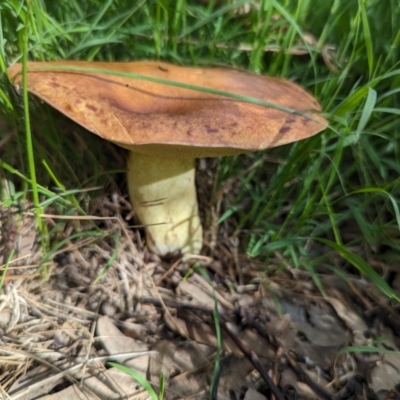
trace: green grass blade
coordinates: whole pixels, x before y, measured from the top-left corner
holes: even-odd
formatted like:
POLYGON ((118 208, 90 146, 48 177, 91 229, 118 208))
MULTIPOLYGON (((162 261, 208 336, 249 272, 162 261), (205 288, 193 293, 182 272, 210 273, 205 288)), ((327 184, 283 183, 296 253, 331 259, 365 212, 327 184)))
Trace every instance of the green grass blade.
POLYGON ((39 203, 39 197, 36 176, 36 170, 34 158, 34 153, 32 139, 32 135, 30 127, 30 119, 28 95, 27 65, 28 61, 28 42, 29 26, 27 24, 21 31, 21 38, 23 49, 23 73, 23 84, 22 88, 23 98, 24 114, 25 122, 26 142, 28 161, 33 200, 38 227, 41 232, 43 231, 43 227, 42 220, 40 216, 41 210, 39 203))
POLYGON ((372 281, 379 289, 383 293, 389 298, 400 302, 400 298, 396 295, 389 285, 385 282, 373 268, 359 256, 349 251, 343 246, 329 240, 322 238, 314 238, 314 240, 323 243, 327 245, 338 252, 343 258, 356 268, 364 275, 372 281))
POLYGON ((348 353, 370 353, 387 354, 400 355, 400 351, 396 351, 387 349, 381 347, 373 346, 348 346, 342 349, 338 352, 338 356, 339 354, 348 353))
POLYGON ((148 393, 150 396, 152 400, 158 400, 158 397, 151 384, 148 380, 139 373, 125 366, 112 362, 108 362, 109 365, 127 374, 137 381, 148 393))
POLYGON ((367 0, 358 0, 359 8, 361 15, 362 24, 364 36, 364 40, 368 63, 370 78, 373 74, 374 64, 374 54, 370 29, 366 9, 367 0))
POLYGON ((355 140, 358 140, 359 137, 364 130, 373 113, 377 98, 377 93, 374 89, 370 88, 368 88, 368 93, 362 112, 361 116, 355 135, 356 136, 355 140))
POLYGON ((363 193, 370 194, 377 194, 382 195, 388 197, 393 207, 393 210, 395 214, 396 220, 397 225, 400 231, 400 212, 398 203, 394 197, 389 193, 385 190, 380 188, 362 188, 357 190, 356 190, 347 194, 347 196, 350 196, 354 194, 359 194, 363 193))
POLYGON ((206 270, 200 266, 194 266, 195 269, 200 272, 201 275, 210 286, 212 288, 214 301, 213 315, 217 346, 216 347, 216 353, 214 362, 214 366, 211 385, 209 390, 210 398, 215 398, 217 391, 217 386, 219 381, 221 366, 222 342, 222 336, 220 320, 220 316, 218 306, 218 300, 215 291, 214 286, 206 270))

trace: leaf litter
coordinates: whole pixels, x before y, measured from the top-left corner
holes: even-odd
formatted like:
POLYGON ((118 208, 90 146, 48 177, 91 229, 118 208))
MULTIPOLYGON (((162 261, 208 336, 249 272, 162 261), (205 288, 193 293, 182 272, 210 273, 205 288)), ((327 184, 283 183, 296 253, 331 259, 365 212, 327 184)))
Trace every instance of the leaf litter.
POLYGON ((89 239, 84 236, 68 241, 48 263, 49 275, 45 282, 35 275, 42 256, 32 215, 26 211, 19 214, 11 207, 1 209, 1 263, 4 272, 7 255, 12 249, 14 254, 5 276, 0 302, 0 378, 2 399, 53 399, 82 398, 97 399, 148 398, 148 393, 133 378, 106 363, 112 360, 139 373, 158 390, 161 376, 165 377, 165 399, 205 399, 210 397, 209 388, 212 381, 217 382, 217 398, 276 399, 346 399, 361 396, 383 399, 398 397, 398 377, 400 373, 399 339, 398 306, 394 306, 376 288, 355 277, 350 285, 333 276, 322 277, 327 297, 320 293, 307 272, 288 269, 267 279, 255 260, 249 259, 245 269, 253 278, 250 284, 240 285, 232 277, 227 257, 186 257, 178 260, 164 261, 149 253, 142 243, 137 229, 132 230, 109 203, 107 198, 98 202, 96 215, 103 216, 101 220, 76 219, 69 230, 70 238, 73 230, 84 231, 93 221, 110 235, 89 239), (222 330, 222 356, 219 376, 213 375, 217 342, 213 312, 216 305, 222 330), (204 277, 197 265, 209 272, 212 288, 204 277))

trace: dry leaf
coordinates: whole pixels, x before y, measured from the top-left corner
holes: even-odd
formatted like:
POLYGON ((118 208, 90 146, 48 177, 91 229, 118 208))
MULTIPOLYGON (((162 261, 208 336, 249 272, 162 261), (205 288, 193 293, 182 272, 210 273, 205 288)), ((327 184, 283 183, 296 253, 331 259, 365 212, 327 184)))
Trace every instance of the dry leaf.
POLYGON ((128 398, 133 400, 146 400, 148 397, 148 393, 142 389, 132 377, 114 368, 105 371, 101 371, 97 376, 93 376, 83 381, 83 384, 75 384, 59 392, 53 394, 38 398, 38 400, 103 400, 120 400, 128 398))
POLYGON ((108 353, 110 355, 116 355, 127 354, 125 358, 118 357, 118 362, 122 363, 126 366, 135 370, 142 374, 146 375, 149 362, 149 353, 147 344, 136 340, 126 336, 113 324, 111 319, 106 316, 103 316, 98 319, 96 327, 97 339, 102 345, 108 353))

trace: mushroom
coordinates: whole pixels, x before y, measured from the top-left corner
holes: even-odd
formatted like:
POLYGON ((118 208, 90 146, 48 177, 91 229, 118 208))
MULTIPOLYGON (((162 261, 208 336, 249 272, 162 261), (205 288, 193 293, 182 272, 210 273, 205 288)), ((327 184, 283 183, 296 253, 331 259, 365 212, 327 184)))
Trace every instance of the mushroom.
MULTIPOLYGON (((326 120, 318 114, 320 107, 317 101, 298 85, 283 79, 261 76, 235 69, 221 68, 194 68, 149 61, 117 63, 67 61, 63 62, 28 62, 28 90, 90 131, 130 151, 127 167, 130 199, 140 222, 145 225, 147 246, 155 253, 161 256, 189 253, 199 253, 202 247, 202 227, 199 217, 195 183, 195 158, 227 156, 274 147, 312 136, 326 127, 326 120), (190 85, 207 89, 197 90, 184 85, 190 85), (258 104, 250 101, 248 97, 259 99, 258 104), (133 77, 126 74, 137 74, 148 78, 133 77), (221 91, 232 93, 230 97, 224 96, 221 91)), ((15 85, 22 85, 21 63, 9 67, 8 74, 15 85)))

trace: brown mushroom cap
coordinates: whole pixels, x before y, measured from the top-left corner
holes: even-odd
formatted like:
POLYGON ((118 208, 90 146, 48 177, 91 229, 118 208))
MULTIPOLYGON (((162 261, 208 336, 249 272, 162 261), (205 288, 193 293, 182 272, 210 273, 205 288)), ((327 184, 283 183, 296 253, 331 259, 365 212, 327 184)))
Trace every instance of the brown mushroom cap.
MULTIPOLYGON (((144 62, 112 63, 67 61, 63 62, 28 62, 28 90, 90 131, 105 139, 136 152, 149 155, 175 157, 212 157, 260 150, 281 145, 312 136, 325 128, 327 124, 325 119, 313 111, 319 111, 320 107, 316 100, 298 85, 282 79, 261 76, 238 70, 221 68, 191 68, 171 65, 161 62, 144 62), (224 91, 260 99, 270 103, 298 111, 293 113, 204 92, 139 79, 81 71, 68 71, 68 67, 94 68, 127 73, 131 73, 224 91), (51 71, 52 66, 65 69, 51 71)), ((15 85, 22 83, 21 64, 17 64, 9 68, 9 74, 15 85)))

